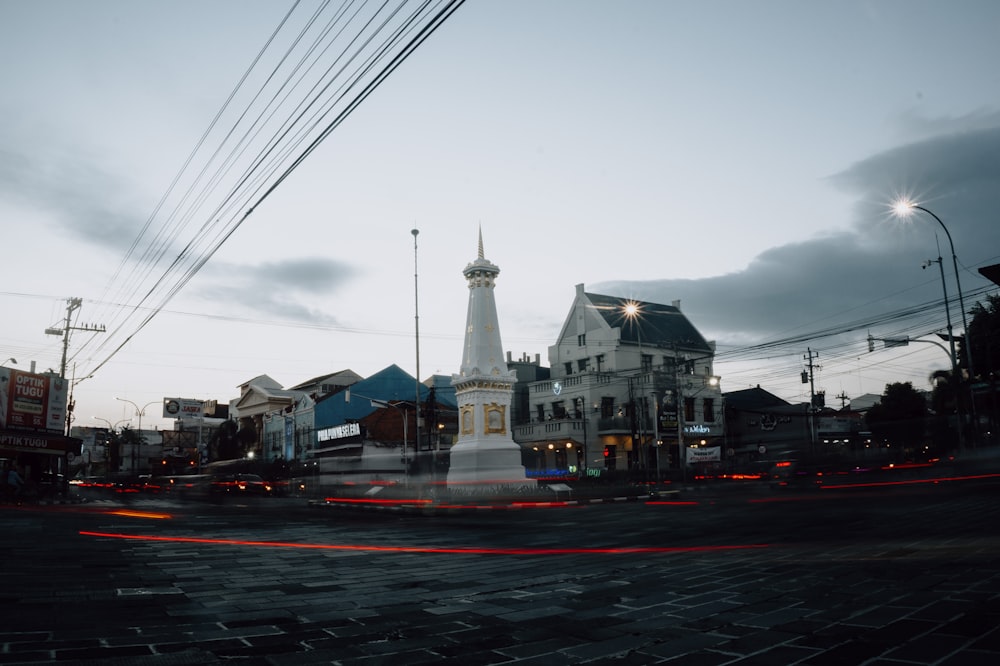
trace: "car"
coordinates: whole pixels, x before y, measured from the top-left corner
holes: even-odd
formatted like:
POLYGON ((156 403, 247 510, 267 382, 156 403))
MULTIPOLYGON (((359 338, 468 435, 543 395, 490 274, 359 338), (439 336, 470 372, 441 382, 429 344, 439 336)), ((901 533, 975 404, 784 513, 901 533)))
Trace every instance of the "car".
POLYGON ((257 474, 243 473, 236 474, 220 475, 213 479, 211 483, 211 493, 216 495, 231 494, 266 496, 272 494, 273 486, 257 474))

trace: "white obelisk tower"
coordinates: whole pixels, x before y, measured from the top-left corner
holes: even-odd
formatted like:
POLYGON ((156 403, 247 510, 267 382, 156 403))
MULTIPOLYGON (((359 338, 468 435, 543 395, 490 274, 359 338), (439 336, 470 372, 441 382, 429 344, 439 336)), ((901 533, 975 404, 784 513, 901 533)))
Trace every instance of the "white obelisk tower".
POLYGON ((469 297, 463 356, 460 373, 452 376, 459 412, 459 441, 450 450, 450 466, 447 479, 449 488, 461 487, 476 492, 488 492, 514 486, 534 486, 536 481, 527 478, 521 460, 521 449, 512 439, 510 421, 510 405, 517 373, 507 369, 500 336, 494 290, 495 280, 500 271, 498 267, 484 258, 482 232, 480 228, 478 258, 466 266, 463 272, 468 282, 469 297))

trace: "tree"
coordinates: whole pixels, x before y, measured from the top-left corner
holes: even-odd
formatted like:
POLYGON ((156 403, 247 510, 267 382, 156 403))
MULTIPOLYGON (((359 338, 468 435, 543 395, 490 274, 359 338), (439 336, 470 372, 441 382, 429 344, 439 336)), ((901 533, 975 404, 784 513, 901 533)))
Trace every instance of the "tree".
POLYGON ((986 417, 989 423, 987 428, 980 428, 980 431, 995 432, 997 427, 997 383, 1000 378, 1000 294, 991 294, 986 296, 985 304, 978 301, 969 312, 972 318, 968 325, 967 335, 962 342, 963 346, 967 343, 975 373, 974 382, 984 383, 989 387, 985 390, 981 389, 976 398, 975 411, 978 418, 986 417))
POLYGON ((235 459, 241 457, 239 442, 237 438, 238 427, 235 421, 228 419, 219 425, 212 434, 209 444, 209 458, 213 461, 235 459))
POLYGON ((906 449, 912 449, 923 444, 927 412, 927 407, 924 395, 914 389, 911 382, 887 384, 880 403, 872 407, 868 412, 866 418, 868 426, 876 440, 888 444, 895 453, 897 458, 901 457, 906 449))
MULTIPOLYGON (((996 375, 1000 367, 1000 294, 988 294, 985 303, 979 302, 975 303, 969 312, 972 317, 966 337, 961 341, 962 345, 968 343, 973 366, 977 377, 986 378, 996 375)), ((964 348, 961 358, 964 359, 964 348)))
POLYGON ((960 377, 956 377, 951 370, 937 370, 929 377, 933 387, 931 402, 933 414, 929 418, 929 424, 932 440, 936 449, 943 450, 949 449, 955 440, 957 429, 960 425, 960 401, 962 397, 962 383, 960 377))
MULTIPOLYGON (((120 471, 123 462, 127 458, 130 468, 138 466, 138 452, 141 448, 142 441, 140 433, 126 426, 121 429, 118 435, 116 445, 116 451, 112 458, 113 462, 112 467, 112 471, 120 471)), ((137 469, 129 469, 132 473, 136 473, 137 469)))

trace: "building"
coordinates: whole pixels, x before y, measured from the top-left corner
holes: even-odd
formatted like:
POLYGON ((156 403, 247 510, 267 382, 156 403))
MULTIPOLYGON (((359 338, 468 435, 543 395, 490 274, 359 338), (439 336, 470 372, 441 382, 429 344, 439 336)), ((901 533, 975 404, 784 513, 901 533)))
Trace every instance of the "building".
POLYGON ((720 382, 713 372, 714 344, 706 341, 681 311, 678 302, 666 305, 586 292, 580 283, 556 343, 549 348, 549 378, 537 373, 518 394, 518 417, 513 426, 515 439, 524 450, 530 473, 539 476, 599 476, 613 470, 634 470, 649 477, 680 469, 681 453, 688 459, 718 460, 724 436, 720 382))
POLYGON ((300 459, 322 485, 364 481, 406 482, 418 478, 430 478, 443 473, 442 467, 456 431, 456 405, 449 400, 448 392, 435 390, 442 378, 434 377, 427 383, 418 384, 412 376, 394 364, 364 379, 360 379, 344 389, 319 398, 313 407, 315 435, 300 459), (416 403, 418 389, 420 393, 419 407, 416 403))
POLYGON ((745 472, 754 471, 767 471, 772 460, 808 450, 811 445, 809 410, 807 404, 792 404, 758 386, 725 393, 724 398, 725 427, 727 434, 727 456, 732 470, 745 472))
POLYGON ((321 397, 335 392, 358 381, 361 377, 349 369, 319 376, 287 389, 267 375, 260 375, 240 385, 240 397, 230 403, 229 413, 238 423, 240 430, 253 433, 255 441, 250 450, 265 461, 293 459, 308 446, 312 431, 311 406, 321 397), (284 415, 297 414, 289 420, 284 415))

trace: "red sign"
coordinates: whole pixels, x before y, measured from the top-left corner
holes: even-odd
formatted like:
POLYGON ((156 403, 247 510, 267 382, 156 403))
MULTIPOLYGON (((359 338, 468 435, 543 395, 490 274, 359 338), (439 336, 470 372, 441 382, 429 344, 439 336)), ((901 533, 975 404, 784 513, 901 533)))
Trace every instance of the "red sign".
POLYGON ((0 429, 64 433, 66 420, 67 383, 63 378, 53 374, 39 374, 20 371, 8 368, 0 368, 0 429))

